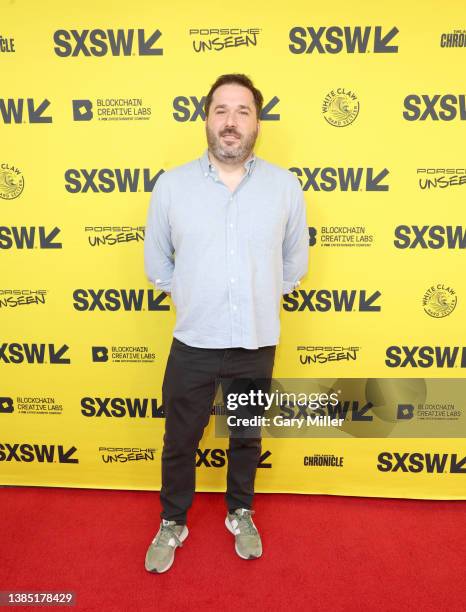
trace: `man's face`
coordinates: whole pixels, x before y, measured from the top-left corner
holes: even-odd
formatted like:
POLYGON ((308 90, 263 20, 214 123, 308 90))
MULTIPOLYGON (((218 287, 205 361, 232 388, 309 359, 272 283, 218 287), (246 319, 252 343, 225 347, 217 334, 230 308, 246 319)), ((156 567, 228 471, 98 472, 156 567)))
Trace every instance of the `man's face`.
POLYGON ((240 163, 248 158, 254 146, 258 133, 260 123, 256 115, 256 109, 252 92, 244 86, 236 84, 227 84, 219 87, 214 92, 206 123, 206 132, 209 149, 217 159, 225 163, 240 163))

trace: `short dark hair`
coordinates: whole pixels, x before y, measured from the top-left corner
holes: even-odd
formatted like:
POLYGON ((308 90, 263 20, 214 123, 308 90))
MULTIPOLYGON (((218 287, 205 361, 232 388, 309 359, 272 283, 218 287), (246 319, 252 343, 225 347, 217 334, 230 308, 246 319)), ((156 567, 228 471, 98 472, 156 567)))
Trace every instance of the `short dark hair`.
POLYGON ((223 85, 230 84, 238 84, 250 90, 253 96, 256 109, 257 118, 259 118, 263 105, 263 94, 256 88, 255 88, 250 78, 243 74, 235 73, 231 74, 226 74, 219 76, 208 92, 205 102, 205 110, 206 116, 208 116, 210 107, 212 102, 213 95, 216 89, 223 85))

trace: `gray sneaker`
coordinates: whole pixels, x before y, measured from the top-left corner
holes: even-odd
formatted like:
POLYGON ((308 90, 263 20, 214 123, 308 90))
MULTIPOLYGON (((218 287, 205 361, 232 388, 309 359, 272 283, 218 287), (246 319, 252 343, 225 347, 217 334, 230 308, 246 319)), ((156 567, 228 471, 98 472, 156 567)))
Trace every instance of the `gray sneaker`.
POLYGON ((262 545, 260 536, 256 527, 252 519, 252 515, 254 511, 242 508, 237 510, 232 514, 228 513, 225 522, 227 528, 235 537, 235 549, 237 554, 244 559, 252 559, 259 558, 262 554, 262 545))
POLYGON ((160 529, 150 545, 147 551, 145 559, 145 569, 150 572, 157 573, 162 573, 168 570, 172 565, 174 561, 175 550, 178 546, 182 547, 182 543, 187 537, 189 532, 186 525, 178 525, 173 521, 168 521, 163 519, 160 525, 160 529))

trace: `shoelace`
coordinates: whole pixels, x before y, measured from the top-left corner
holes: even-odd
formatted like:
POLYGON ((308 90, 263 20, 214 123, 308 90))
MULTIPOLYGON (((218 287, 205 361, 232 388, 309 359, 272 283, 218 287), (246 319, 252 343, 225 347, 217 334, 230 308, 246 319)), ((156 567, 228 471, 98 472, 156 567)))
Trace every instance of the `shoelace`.
POLYGON ((169 540, 173 538, 178 546, 182 547, 182 543, 174 529, 175 525, 163 525, 162 523, 158 536, 155 538, 154 543, 168 546, 169 540))
POLYGON ((240 531, 241 535, 257 535, 257 530, 254 525, 252 521, 252 515, 256 511, 250 510, 243 510, 243 514, 236 514, 234 515, 238 523, 238 528, 240 531))

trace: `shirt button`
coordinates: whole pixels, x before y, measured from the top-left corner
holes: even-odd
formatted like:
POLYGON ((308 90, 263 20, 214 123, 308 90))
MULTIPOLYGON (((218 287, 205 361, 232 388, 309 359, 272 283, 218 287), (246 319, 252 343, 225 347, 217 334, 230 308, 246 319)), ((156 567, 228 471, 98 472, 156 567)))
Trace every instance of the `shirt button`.
POLYGON ((235 281, 235 280, 236 279, 232 278, 230 279, 233 284, 235 281))
POLYGON ((231 250, 230 253, 232 255, 234 255, 234 250, 231 250))
POLYGON ((229 224, 230 228, 233 228, 233 224, 231 223, 229 224))
POLYGON ((232 306, 233 310, 237 310, 237 306, 235 305, 232 306))
POLYGON ((208 175, 207 171, 206 173, 205 171, 204 176, 207 177, 208 175))

